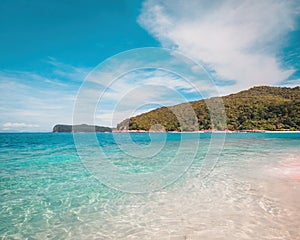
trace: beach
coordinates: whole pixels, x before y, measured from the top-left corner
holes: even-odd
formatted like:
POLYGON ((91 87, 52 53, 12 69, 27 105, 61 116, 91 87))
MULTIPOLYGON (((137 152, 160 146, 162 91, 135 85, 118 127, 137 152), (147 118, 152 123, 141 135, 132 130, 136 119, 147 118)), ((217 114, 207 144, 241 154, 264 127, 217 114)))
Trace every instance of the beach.
MULTIPOLYGON (((126 239, 220 239, 285 239, 295 240, 300 239, 300 235, 297 229, 300 223, 299 140, 299 135, 283 133, 272 133, 271 138, 261 133, 233 133, 226 137, 217 161, 211 164, 220 146, 210 146, 209 134, 200 135, 199 147, 195 156, 189 155, 197 134, 184 134, 187 143, 182 150, 187 159, 193 156, 193 161, 186 172, 173 183, 155 191, 143 193, 130 193, 107 187, 86 168, 77 154, 72 133, 53 134, 49 133, 33 134, 0 134, 2 164, 0 173, 1 181, 1 226, 0 237, 4 239, 126 239), (211 154, 206 156, 207 148, 211 148, 211 154)), ((98 141, 115 165, 127 173, 154 172, 172 162, 181 140, 180 133, 168 134, 163 149, 148 159, 127 155, 135 153, 134 148, 145 148, 144 155, 149 152, 147 146, 155 150, 161 143, 161 133, 154 133, 151 139, 147 133, 129 133, 136 145, 123 143, 121 137, 128 133, 117 133, 124 151, 133 148, 124 155, 113 141, 113 133, 97 133, 98 141), (148 145, 151 140, 153 145, 148 145)), ((221 138, 214 143, 223 143, 221 138)))

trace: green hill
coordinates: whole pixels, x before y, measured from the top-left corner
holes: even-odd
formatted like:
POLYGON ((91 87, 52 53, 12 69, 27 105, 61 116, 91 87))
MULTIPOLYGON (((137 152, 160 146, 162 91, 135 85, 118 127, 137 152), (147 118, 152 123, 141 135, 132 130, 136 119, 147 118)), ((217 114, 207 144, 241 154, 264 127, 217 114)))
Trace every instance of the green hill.
POLYGON ((162 107, 126 120, 117 125, 117 129, 122 130, 144 130, 148 131, 151 127, 152 130, 160 130, 158 123, 163 126, 166 131, 189 131, 215 129, 222 130, 226 129, 233 130, 253 130, 257 129, 264 130, 300 130, 300 87, 291 88, 281 87, 276 87, 261 86, 255 87, 248 90, 222 97, 227 118, 225 123, 216 117, 212 123, 208 108, 206 103, 210 103, 216 101, 220 101, 219 97, 185 103, 169 107, 162 107), (177 118, 174 113, 178 116, 191 116, 187 113, 193 109, 196 117, 188 117, 180 122, 177 118))

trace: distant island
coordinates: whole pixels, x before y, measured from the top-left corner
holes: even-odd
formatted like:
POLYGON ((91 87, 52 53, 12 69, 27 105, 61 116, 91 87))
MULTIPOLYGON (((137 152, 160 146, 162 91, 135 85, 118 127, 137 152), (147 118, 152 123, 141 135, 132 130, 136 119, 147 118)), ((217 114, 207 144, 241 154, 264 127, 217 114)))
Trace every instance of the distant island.
POLYGON ((83 124, 79 125, 68 125, 58 124, 53 127, 53 132, 112 132, 112 129, 108 127, 107 127, 92 125, 83 124))
MULTIPOLYGON (((212 122, 210 117, 209 110, 206 104, 208 101, 212 102, 219 99, 220 97, 213 98, 175 105, 170 107, 162 107, 125 120, 117 125, 117 131, 144 131, 155 130, 152 126, 163 126, 165 131, 179 131, 220 130, 240 131, 247 130, 292 131, 300 131, 300 87, 291 88, 283 87, 258 86, 247 90, 221 97, 224 104, 227 120, 225 124, 217 119, 212 122), (194 111, 197 119, 187 119, 185 125, 181 126, 174 112, 184 115, 187 110, 187 104, 190 104, 194 111), (198 129, 194 129, 196 124, 198 129)), ((162 130, 158 127, 157 131, 162 130)))

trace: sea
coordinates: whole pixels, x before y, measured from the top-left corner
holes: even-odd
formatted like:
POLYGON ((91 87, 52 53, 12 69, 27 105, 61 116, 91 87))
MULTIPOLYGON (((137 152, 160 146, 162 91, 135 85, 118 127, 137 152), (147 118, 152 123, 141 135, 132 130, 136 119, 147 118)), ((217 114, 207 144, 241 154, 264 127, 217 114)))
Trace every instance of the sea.
POLYGON ((184 239, 229 240, 257 239, 296 240, 300 239, 300 132, 264 132, 262 133, 74 133, 0 133, 0 239, 160 239, 184 239))

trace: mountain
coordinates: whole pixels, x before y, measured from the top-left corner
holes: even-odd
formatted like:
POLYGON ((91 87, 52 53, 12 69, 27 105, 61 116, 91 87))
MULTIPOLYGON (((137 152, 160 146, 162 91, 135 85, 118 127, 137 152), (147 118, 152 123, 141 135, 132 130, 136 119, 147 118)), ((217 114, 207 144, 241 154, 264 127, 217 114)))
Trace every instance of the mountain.
POLYGON ((108 127, 99 126, 82 124, 80 125, 66 125, 58 124, 53 127, 53 132, 112 132, 112 129, 108 127))
POLYGON ((147 131, 152 130, 157 131, 161 130, 161 124, 166 131, 189 131, 215 129, 220 130, 300 130, 300 87, 291 88, 283 87, 258 86, 247 90, 221 97, 217 97, 186 103, 184 103, 169 107, 162 107, 125 120, 117 125, 117 130, 143 130, 147 131), (217 117, 213 118, 215 122, 212 122, 207 105, 219 102, 222 100, 224 105, 227 118, 225 124, 217 117), (178 119, 175 115, 174 112, 183 119, 181 125, 178 119), (194 117, 188 112, 194 110, 194 117))

